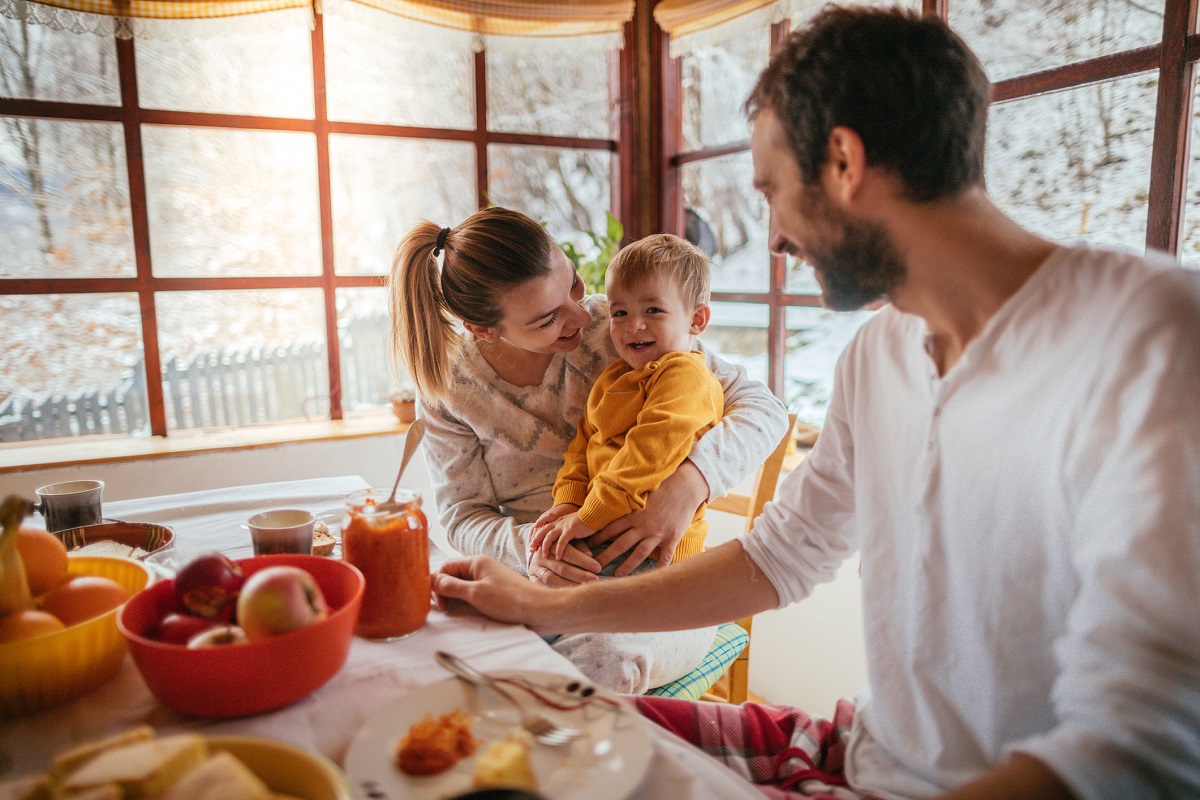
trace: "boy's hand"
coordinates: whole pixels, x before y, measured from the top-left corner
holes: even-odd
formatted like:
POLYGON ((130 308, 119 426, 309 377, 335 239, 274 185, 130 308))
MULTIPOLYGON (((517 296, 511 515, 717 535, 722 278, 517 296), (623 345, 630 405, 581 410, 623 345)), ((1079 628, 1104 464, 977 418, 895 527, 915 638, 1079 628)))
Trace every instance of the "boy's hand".
POLYGON ((593 535, 596 531, 580 522, 576 510, 554 521, 545 532, 540 547, 539 553, 544 557, 552 557, 562 560, 572 541, 586 538, 593 535))
POLYGON ((544 512, 534 523, 530 536, 529 548, 531 553, 537 551, 545 538, 547 527, 555 521, 568 514, 579 510, 580 506, 569 503, 561 503, 544 512))

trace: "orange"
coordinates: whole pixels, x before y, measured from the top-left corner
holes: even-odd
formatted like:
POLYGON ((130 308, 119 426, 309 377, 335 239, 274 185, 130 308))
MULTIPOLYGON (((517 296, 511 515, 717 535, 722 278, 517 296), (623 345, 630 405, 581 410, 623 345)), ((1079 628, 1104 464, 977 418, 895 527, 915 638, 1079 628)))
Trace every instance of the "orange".
POLYGON ((68 570, 68 559, 66 547, 57 537, 45 531, 29 527, 21 527, 18 532, 17 547, 24 565, 31 593, 35 597, 47 592, 66 579, 68 570))
POLYGON ((124 603, 132 594, 113 580, 97 576, 79 575, 72 577, 66 582, 56 587, 43 597, 41 602, 42 610, 54 615, 68 627, 98 616, 124 603))
POLYGON ((31 609, 27 609, 10 613, 0 619, 0 643, 13 642, 61 630, 66 626, 56 617, 48 613, 31 609))

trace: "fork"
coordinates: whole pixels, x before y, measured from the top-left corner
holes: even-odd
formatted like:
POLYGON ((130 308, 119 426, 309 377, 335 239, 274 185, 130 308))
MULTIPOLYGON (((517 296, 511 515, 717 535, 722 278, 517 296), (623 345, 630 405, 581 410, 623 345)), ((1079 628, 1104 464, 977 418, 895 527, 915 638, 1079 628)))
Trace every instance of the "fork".
POLYGON ((559 724, 544 716, 527 710, 520 701, 489 676, 469 665, 459 657, 444 651, 438 651, 435 656, 438 663, 461 679, 473 685, 492 689, 515 707, 520 718, 520 726, 534 737, 540 743, 550 746, 561 746, 571 743, 582 735, 583 731, 559 724))

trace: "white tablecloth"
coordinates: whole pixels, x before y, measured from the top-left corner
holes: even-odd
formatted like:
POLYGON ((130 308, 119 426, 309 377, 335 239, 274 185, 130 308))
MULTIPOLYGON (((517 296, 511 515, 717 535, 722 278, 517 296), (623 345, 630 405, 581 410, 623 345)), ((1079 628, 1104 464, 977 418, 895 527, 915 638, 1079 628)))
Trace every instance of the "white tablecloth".
MULTIPOLYGON (((415 687, 445 679, 448 674, 433 661, 434 652, 445 648, 484 670, 529 669, 582 677, 576 668, 526 628, 499 624, 476 616, 450 616, 434 610, 422 631, 399 642, 377 643, 354 638, 346 664, 335 677, 309 697, 278 711, 247 718, 218 721, 183 717, 160 706, 150 694, 129 656, 115 678, 95 691, 59 708, 0 724, 0 779, 44 769, 54 753, 80 742, 140 724, 150 724, 163 732, 186 729, 213 734, 233 733, 269 737, 320 752, 341 764, 353 737, 369 716, 384 704, 415 687)), ((251 514, 272 508, 304 508, 317 512, 340 509, 346 494, 369 485, 360 477, 346 476, 179 494, 105 504, 107 518, 163 523, 175 529, 175 547, 181 559, 215 548, 240 558, 251 554, 248 532, 239 527, 251 514)), ((714 760, 656 726, 650 725, 656 749, 646 779, 632 797, 642 800, 728 800, 762 797, 754 788, 714 760)), ((446 557, 434 548, 431 562, 438 564, 446 557)))

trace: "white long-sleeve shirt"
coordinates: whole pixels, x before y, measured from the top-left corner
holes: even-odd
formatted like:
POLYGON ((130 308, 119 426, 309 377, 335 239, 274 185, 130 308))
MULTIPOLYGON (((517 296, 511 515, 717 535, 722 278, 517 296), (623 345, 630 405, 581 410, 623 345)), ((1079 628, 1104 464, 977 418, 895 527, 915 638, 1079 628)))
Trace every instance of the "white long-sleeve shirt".
POLYGON ((959 786, 1020 750, 1048 764, 1082 799, 1200 797, 1200 275, 1134 256, 1084 248, 1061 248, 1003 305, 943 378, 936 373, 924 320, 887 307, 863 328, 841 358, 826 426, 814 451, 786 481, 744 544, 787 606, 833 575, 844 557, 860 547, 869 680, 848 746, 847 773, 853 788, 885 797, 921 797, 959 786))
MULTIPOLYGON (((419 412, 428 427, 422 448, 433 487, 439 519, 451 545, 464 554, 486 554, 524 572, 528 553, 528 524, 553 505, 552 489, 565 452, 574 437, 591 388, 597 377, 617 356, 609 335, 608 304, 604 295, 590 295, 582 302, 593 318, 576 350, 554 355, 539 385, 519 387, 500 379, 471 339, 466 342, 462 359, 453 368, 454 388, 445 404, 422 405, 419 412)), ((712 497, 719 497, 765 460, 783 436, 788 421, 783 405, 763 384, 749 379, 744 370, 716 357, 696 342, 725 393, 725 414, 721 421, 696 442, 689 457, 705 478, 712 497)))

